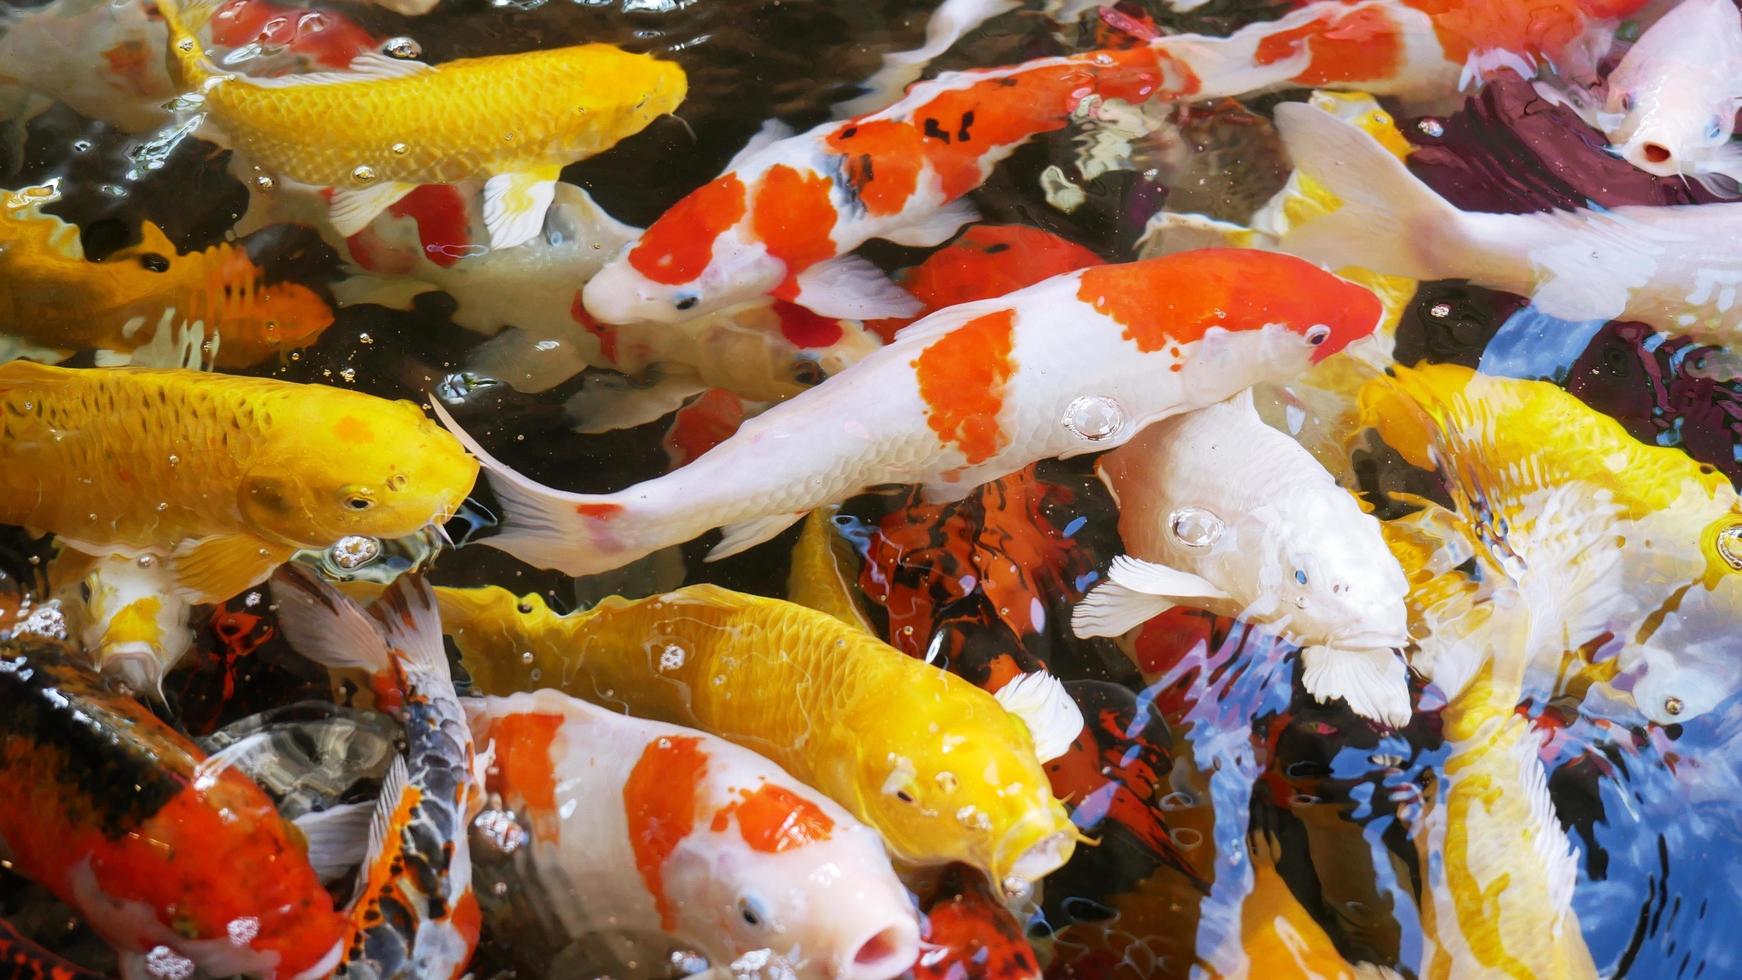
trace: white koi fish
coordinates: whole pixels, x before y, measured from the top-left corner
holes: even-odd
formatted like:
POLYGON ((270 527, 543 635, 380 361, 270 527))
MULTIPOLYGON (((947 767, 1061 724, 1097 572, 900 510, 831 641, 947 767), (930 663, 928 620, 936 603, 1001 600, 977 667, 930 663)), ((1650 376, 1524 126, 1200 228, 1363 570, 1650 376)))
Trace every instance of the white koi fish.
POLYGON ((114 677, 138 696, 162 698, 162 678, 178 663, 193 643, 189 603, 177 593, 170 563, 149 556, 133 557, 114 555, 96 559, 71 550, 61 552, 50 567, 50 578, 83 648, 103 674, 114 677))
POLYGON ((1135 555, 1116 558, 1105 582, 1093 589, 1074 610, 1073 627, 1079 636, 1119 636, 1175 604, 1203 606, 1261 624, 1301 646, 1304 685, 1320 702, 1342 697, 1357 714, 1398 727, 1412 714, 1405 665, 1395 651, 1409 642, 1405 596, 1409 584, 1381 536, 1378 522, 1297 442, 1260 420, 1248 390, 1225 402, 1159 422, 1099 461, 1099 473, 1120 506, 1120 536, 1135 555))
POLYGON ((1638 206, 1547 213, 1499 214, 1460 211, 1411 174, 1401 161, 1360 130, 1311 105, 1284 104, 1275 115, 1295 165, 1340 197, 1343 207, 1290 228, 1281 238, 1282 248, 1338 267, 1349 265, 1420 280, 1465 279, 1482 286, 1526 296, 1544 313, 1569 321, 1631 319, 1706 343, 1735 342, 1742 327, 1742 250, 1730 246, 1742 216, 1742 203, 1658 207, 1638 206))
POLYGON ((1060 275, 1000 298, 948 307, 905 328, 894 340, 835 377, 747 422, 735 435, 672 474, 608 495, 578 495, 541 486, 490 459, 490 481, 505 509, 502 533, 484 542, 535 565, 583 575, 605 571, 723 525, 726 535, 709 557, 724 558, 772 538, 811 510, 883 483, 921 484, 930 500, 949 500, 1040 459, 1072 456, 1121 445, 1153 421, 1219 401, 1259 381, 1286 379, 1373 331, 1383 312, 1373 294, 1294 257, 1268 252, 1208 249, 1122 265, 1097 266, 1060 275))
POLYGON ((918 919, 877 834, 831 800, 793 778, 769 760, 715 736, 670 724, 634 718, 548 690, 466 701, 473 736, 488 759, 482 783, 504 809, 482 813, 478 825, 527 836, 530 871, 556 900, 553 910, 572 937, 603 932, 667 936, 700 951, 720 974, 760 964, 783 976, 883 980, 904 974, 920 953, 918 919))

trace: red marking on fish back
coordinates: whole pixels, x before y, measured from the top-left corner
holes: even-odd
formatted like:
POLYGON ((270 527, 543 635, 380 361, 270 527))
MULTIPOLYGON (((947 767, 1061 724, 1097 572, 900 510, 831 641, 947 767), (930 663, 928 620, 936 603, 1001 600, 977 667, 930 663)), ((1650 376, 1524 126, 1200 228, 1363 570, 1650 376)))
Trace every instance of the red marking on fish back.
POLYGON ((585 330, 596 338, 599 344, 601 355, 611 364, 617 364, 618 337, 614 327, 599 321, 586 311, 583 302, 583 293, 577 289, 571 307, 571 317, 585 330))
POLYGON ((801 349, 825 348, 840 342, 844 332, 839 320, 817 314, 802 306, 776 298, 773 302, 773 310, 779 320, 782 334, 786 340, 801 349))
POLYGON ((369 681, 377 710, 395 714, 403 708, 405 701, 405 694, 396 671, 389 669, 370 674, 369 681))
POLYGON ((1294 81, 1307 85, 1385 79, 1397 74, 1402 55, 1401 30, 1383 8, 1362 7, 1346 12, 1332 11, 1325 16, 1296 28, 1271 34, 1260 41, 1254 59, 1260 65, 1273 64, 1293 56, 1302 42, 1307 44, 1312 56, 1308 67, 1294 77, 1294 81))
POLYGON ((889 341, 901 327, 941 308, 1001 296, 1060 274, 1104 262, 1090 250, 1050 232, 1027 226, 976 225, 902 276, 902 285, 925 305, 917 316, 869 321, 865 324, 889 341))
POLYGON ((724 807, 716 813, 710 828, 716 832, 726 829, 728 817, 735 817, 742 837, 752 849, 766 853, 779 853, 814 842, 829 840, 835 822, 811 801, 783 787, 765 783, 753 791, 741 791, 743 798, 724 807))
POLYGON ((991 457, 1007 443, 1007 436, 999 427, 998 414, 1002 407, 1005 387, 1015 368, 1011 358, 1015 312, 1003 309, 971 320, 928 345, 913 362, 921 397, 928 405, 927 422, 940 439, 959 448, 968 464, 977 464, 991 457))
POLYGON ((581 516, 601 520, 608 520, 615 517, 625 509, 621 505, 609 503, 584 503, 575 506, 575 512, 581 516))
POLYGON ((745 419, 743 399, 723 389, 710 389, 678 410, 662 443, 672 469, 685 465, 718 445, 737 431, 745 419))
POLYGON ((445 268, 451 267, 465 255, 471 244, 467 201, 455 186, 443 184, 429 184, 420 186, 387 208, 387 214, 402 217, 411 217, 416 223, 423 256, 433 264, 445 268))
POLYGON ((715 240, 743 218, 747 209, 745 185, 735 173, 728 173, 709 182, 679 201, 646 230, 628 256, 629 265, 648 279, 666 285, 676 285, 693 281, 701 275, 711 261, 715 240))
POLYGON ((866 122, 849 121, 825 138, 826 146, 845 157, 843 168, 845 176, 869 215, 882 216, 900 213, 917 188, 924 161, 921 134, 911 123, 899 120, 875 120, 866 122))
POLYGON ((708 757, 701 749, 699 737, 661 737, 649 743, 628 777, 622 793, 635 863, 661 917, 662 927, 668 931, 675 927, 675 911, 664 892, 663 866, 667 858, 694 829, 701 780, 705 772, 708 757))
MULTIPOLYGON (((455 905, 452 910, 449 922, 469 950, 475 949, 481 934, 481 908, 474 891, 468 888, 455 905)), ((455 968, 449 980, 458 980, 468 972, 470 958, 462 958, 455 968)))
POLYGON ((832 181, 814 172, 803 172, 785 165, 775 165, 765 173, 757 189, 751 228, 770 254, 785 263, 789 277, 836 255, 836 246, 830 234, 838 217, 830 197, 832 181))
POLYGON ((513 806, 525 806, 533 819, 535 831, 546 840, 554 836, 556 823, 556 783, 553 745, 561 730, 563 718, 560 714, 530 712, 500 716, 492 720, 490 731, 495 753, 494 768, 487 781, 487 788, 502 795, 513 806))
MULTIPOLYGON (((1580 0, 1403 0, 1404 4, 1428 15, 1448 61, 1463 63, 1474 52, 1505 51, 1529 58, 1546 57, 1552 60, 1565 56, 1571 45, 1583 37, 1586 27, 1586 12, 1580 0)), ((1633 0, 1603 4, 1600 9, 1621 9, 1633 0)))
POLYGON ((1142 626, 1134 642, 1132 658, 1141 673, 1147 678, 1159 676, 1172 669, 1181 658, 1200 645, 1208 645, 1212 638, 1214 620, 1196 610, 1185 607, 1175 606, 1152 618, 1142 626))

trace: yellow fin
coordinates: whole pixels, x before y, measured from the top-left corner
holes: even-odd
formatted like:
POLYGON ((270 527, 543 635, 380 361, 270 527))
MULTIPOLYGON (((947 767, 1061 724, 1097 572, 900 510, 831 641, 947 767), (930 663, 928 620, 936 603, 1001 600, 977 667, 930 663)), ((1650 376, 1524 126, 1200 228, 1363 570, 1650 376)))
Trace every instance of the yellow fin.
POLYGON ((179 593, 191 603, 212 603, 224 601, 264 581, 280 565, 289 560, 295 549, 287 546, 271 545, 251 536, 237 534, 212 536, 185 542, 171 556, 171 571, 179 593))

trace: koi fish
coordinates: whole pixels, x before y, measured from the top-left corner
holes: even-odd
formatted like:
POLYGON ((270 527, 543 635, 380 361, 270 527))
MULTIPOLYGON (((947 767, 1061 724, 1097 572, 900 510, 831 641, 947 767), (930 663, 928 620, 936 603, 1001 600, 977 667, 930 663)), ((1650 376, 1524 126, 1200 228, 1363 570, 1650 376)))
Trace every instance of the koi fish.
POLYGON ((569 693, 652 717, 701 729, 762 752, 788 772, 825 793, 881 833, 897 859, 920 864, 968 862, 1008 889, 1019 890, 1065 863, 1077 837, 1062 806, 1052 796, 1033 746, 1057 735, 1041 725, 1052 717, 1039 712, 1034 722, 1011 713, 1000 700, 953 675, 899 653, 868 634, 830 616, 783 601, 747 596, 709 585, 696 585, 644 600, 607 599, 591 610, 558 617, 533 593, 518 599, 502 588, 438 590, 446 624, 478 689, 489 694, 524 690, 550 680, 569 693), (789 710, 795 695, 810 707, 802 713, 789 710))
POLYGON ((114 677, 137 695, 163 700, 162 677, 180 661, 193 644, 190 604, 178 595, 167 564, 147 555, 134 558, 114 555, 96 558, 69 551, 60 554, 50 568, 50 581, 61 583, 54 589, 82 646, 102 674, 114 677))
POLYGON ((0 355, 59 361, 79 350, 97 350, 99 366, 138 363, 143 366, 178 367, 212 364, 225 369, 249 368, 273 356, 313 344, 333 321, 331 310, 315 293, 297 283, 267 283, 263 272, 239 245, 224 243, 201 252, 180 254, 153 223, 141 224, 141 241, 94 263, 85 258, 77 228, 39 210, 59 198, 58 183, 0 192, 0 273, 8 284, 0 293, 0 332, 14 340, 0 345, 0 355))
POLYGON ((932 253, 919 265, 902 273, 897 281, 922 304, 916 316, 871 321, 865 325, 889 342, 901 328, 921 317, 958 304, 1002 296, 1058 275, 1105 263, 1096 253, 1045 230, 1026 226, 973 225, 948 245, 932 253))
POLYGON ((1742 319, 1742 307, 1734 306, 1736 283, 1742 280, 1742 259, 1714 246, 1742 213, 1742 204, 1715 204, 1522 214, 1492 214, 1460 211, 1411 174, 1396 158, 1357 129, 1313 107, 1291 104, 1277 107, 1276 118, 1296 165, 1344 201, 1342 207, 1291 230, 1281 238, 1284 249, 1338 266, 1349 265, 1420 280, 1459 279, 1528 297, 1541 312, 1569 321, 1612 319, 1642 320, 1661 330, 1712 343, 1735 342, 1742 319))
POLYGON ((811 513, 792 552, 788 580, 787 597, 789 601, 829 615, 874 636, 874 631, 855 597, 853 585, 855 577, 847 568, 851 559, 844 539, 832 529, 836 508, 820 508, 811 513))
POLYGON ((473 738, 488 758, 483 786, 503 808, 479 818, 528 838, 530 871, 554 897, 554 912, 572 936, 609 932, 664 934, 699 951, 720 971, 763 965, 790 976, 885 980, 904 973, 920 952, 918 922, 877 835, 835 802, 795 779, 775 763, 724 739, 675 725, 629 717, 548 689, 466 702, 473 738))
POLYGON ((366 670, 380 703, 395 707, 405 726, 408 753, 389 768, 370 827, 357 892, 347 915, 342 972, 344 976, 422 978, 463 976, 479 937, 482 917, 471 884, 468 825, 472 803, 473 739, 450 676, 437 607, 429 586, 415 573, 403 575, 366 612, 311 573, 291 565, 273 580, 278 619, 293 647, 324 666, 366 670))
POLYGON ((1408 644, 1405 576, 1381 536, 1379 523, 1294 440, 1260 420, 1248 390, 1225 402, 1160 422, 1097 462, 1100 475, 1119 505, 1120 537, 1134 554, 1115 558, 1107 580, 1090 591, 1072 614, 1078 636, 1119 636, 1177 604, 1198 605, 1224 615, 1236 615, 1300 646, 1304 687, 1320 702, 1341 698, 1359 715, 1394 726, 1406 725, 1412 713, 1405 665, 1396 652, 1408 644))
POLYGON ((726 534, 708 558, 726 557, 768 540, 814 509, 881 483, 920 483, 927 501, 944 503, 1033 462, 1117 447, 1153 421, 1220 400, 1254 383, 1291 377, 1372 331, 1383 312, 1372 294, 1291 256, 1243 250, 1205 250, 1123 265, 1099 266, 1052 278, 1001 298, 951 307, 923 319, 828 382, 769 409, 710 452, 675 472, 608 496, 567 493, 539 485, 486 456, 471 438, 456 432, 483 459, 505 514, 502 533, 484 542, 531 564, 583 575, 607 570, 722 526, 726 534), (769 452, 776 444, 802 446, 804 451, 769 452))
POLYGON ((973 870, 960 865, 947 867, 922 904, 922 941, 926 946, 911 970, 915 980, 958 980, 969 976, 989 980, 1038 980, 1041 975, 1038 960, 1020 922, 973 870))
MULTIPOLYGON (((1419 527, 1429 540, 1464 537, 1471 554, 1494 567, 1494 578, 1529 595, 1534 610, 1527 654, 1557 669, 1563 652, 1586 649, 1595 660, 1615 659, 1617 690, 1633 688, 1639 711, 1662 725, 1703 715, 1742 683, 1731 662, 1715 653, 1742 610, 1742 499, 1724 476, 1674 448, 1641 444, 1613 420, 1546 382, 1487 377, 1456 365, 1424 365, 1372 383, 1361 394, 1361 418, 1412 465, 1439 472, 1456 505, 1453 530, 1419 527), (1634 686, 1654 672, 1660 677, 1642 692, 1634 686)), ((1449 695, 1455 695, 1481 665, 1490 645, 1446 643, 1420 652, 1413 662, 1449 695)), ((1443 601, 1462 602, 1456 582, 1434 587, 1443 601)))
POLYGON ((1347 980, 1398 976, 1393 971, 1367 963, 1354 968, 1342 956, 1323 927, 1306 910, 1276 866, 1282 857, 1281 844, 1273 835, 1261 831, 1252 835, 1250 849, 1253 886, 1240 904, 1240 947, 1248 977, 1298 976, 1347 980))
POLYGON ((597 44, 459 60, 436 66, 370 52, 357 56, 346 71, 254 79, 226 72, 210 62, 195 35, 212 16, 212 0, 164 0, 158 5, 170 29, 169 68, 179 87, 201 97, 204 121, 228 144, 244 148, 253 162, 288 182, 328 189, 331 224, 347 237, 420 185, 484 179, 484 212, 492 247, 508 249, 539 234, 562 165, 602 152, 676 107, 686 93, 685 73, 675 64, 597 44), (504 133, 504 119, 513 119, 511 131, 504 133))
POLYGON ((119 954, 132 975, 190 973, 197 967, 213 975, 322 978, 340 962, 343 922, 287 826, 262 792, 244 777, 208 760, 194 745, 130 698, 110 692, 57 644, 34 638, 14 644, 0 660, 0 787, 10 804, 0 809, 0 833, 15 868, 73 907, 119 954), (116 794, 116 785, 138 788, 116 794))
POLYGON ((15 361, 0 367, 0 520, 57 534, 63 545, 92 556, 150 557, 166 563, 179 597, 190 602, 219 602, 258 583, 301 548, 326 549, 348 535, 395 539, 451 515, 474 483, 477 463, 412 404, 329 387, 174 370, 129 369, 75 370, 15 361))
POLYGON ((947 240, 975 214, 961 198, 983 182, 997 164, 1036 135, 1063 129, 1083 106, 1112 98, 1137 104, 1153 98, 1210 97, 1250 88, 1240 70, 1208 70, 1159 49, 1132 48, 1041 59, 1006 68, 948 73, 914 86, 895 105, 871 114, 819 125, 808 132, 746 147, 723 174, 680 200, 587 283, 581 296, 588 313, 609 324, 644 320, 671 323, 767 295, 797 303, 821 315, 864 319, 913 315, 919 304, 852 251, 873 237, 908 246, 934 246, 947 240))
POLYGON ((1581 88, 1569 91, 1569 104, 1610 139, 1611 150, 1641 170, 1657 176, 1681 176, 1696 179, 1716 194, 1726 190, 1714 177, 1742 180, 1742 159, 1730 146, 1738 111, 1742 111, 1742 85, 1736 78, 1742 67, 1742 14, 1729 0, 1680 0, 1638 38, 1606 80, 1606 101, 1600 106, 1588 104, 1581 88))

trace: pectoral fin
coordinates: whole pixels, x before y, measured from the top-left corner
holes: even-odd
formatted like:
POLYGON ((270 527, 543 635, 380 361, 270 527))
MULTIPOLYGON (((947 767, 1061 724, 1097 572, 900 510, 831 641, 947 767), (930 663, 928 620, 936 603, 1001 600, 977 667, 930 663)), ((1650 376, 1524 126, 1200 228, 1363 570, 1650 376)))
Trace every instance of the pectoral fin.
POLYGON ((348 238, 361 232, 381 213, 418 188, 418 184, 390 181, 384 181, 367 187, 355 188, 332 188, 329 208, 329 221, 341 236, 348 238))
POLYGON ((1347 651, 1321 645, 1310 645, 1301 650, 1303 686, 1321 703, 1340 698, 1359 716, 1394 727, 1408 725, 1412 712, 1405 664, 1394 651, 1386 649, 1347 651))
POLYGON ((549 167, 526 172, 494 175, 485 185, 483 214, 492 249, 510 248, 528 241, 541 231, 546 213, 554 199, 556 180, 561 168, 549 167))
POLYGON ((290 559, 295 549, 285 546, 268 544, 251 536, 237 534, 213 536, 185 542, 170 556, 170 568, 178 594, 188 602, 196 604, 221 602, 263 582, 277 567, 290 559))
POLYGON ((1033 736, 1038 760, 1043 763, 1064 755, 1081 732, 1085 723, 1080 709, 1059 680, 1048 672, 1039 671, 1014 677, 997 690, 994 696, 1006 709, 1023 720, 1033 736))
POLYGON ((793 301, 822 316, 853 319, 870 319, 910 317, 924 308, 920 301, 894 283, 880 270, 865 259, 847 255, 813 265, 799 274, 796 280, 797 291, 793 301))
POLYGON ((941 244, 954 236, 961 227, 979 220, 979 213, 971 203, 965 200, 956 200, 914 222, 879 236, 894 244, 915 247, 931 247, 941 244))
POLYGON ((722 528, 724 538, 710 550, 705 559, 710 562, 732 556, 774 538, 786 529, 806 516, 805 512, 793 514, 777 514, 728 525, 722 528))
POLYGON ((1122 635, 1184 600, 1229 601, 1233 598, 1202 577, 1163 565, 1142 561, 1123 555, 1114 559, 1106 581, 1089 592, 1072 612, 1072 629, 1078 637, 1122 635))

